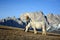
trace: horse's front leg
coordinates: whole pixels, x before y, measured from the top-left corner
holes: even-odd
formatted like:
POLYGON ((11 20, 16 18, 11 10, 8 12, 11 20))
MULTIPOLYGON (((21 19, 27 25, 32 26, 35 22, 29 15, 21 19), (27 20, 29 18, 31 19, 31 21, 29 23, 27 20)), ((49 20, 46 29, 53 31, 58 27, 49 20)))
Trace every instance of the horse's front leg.
POLYGON ((27 32, 30 26, 30 22, 25 28, 25 32, 27 32))

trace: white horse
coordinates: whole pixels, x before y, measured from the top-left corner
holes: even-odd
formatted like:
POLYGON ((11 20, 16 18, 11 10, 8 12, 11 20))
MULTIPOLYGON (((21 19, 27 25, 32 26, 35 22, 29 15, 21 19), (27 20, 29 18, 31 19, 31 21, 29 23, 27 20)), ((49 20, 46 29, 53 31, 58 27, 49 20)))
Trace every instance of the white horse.
POLYGON ((37 32, 36 28, 37 29, 41 29, 42 27, 42 35, 46 35, 46 33, 45 22, 43 21, 39 22, 37 21, 31 20, 29 24, 28 22, 28 26, 27 24, 26 28, 25 32, 29 31, 28 30, 28 28, 32 27, 34 31, 34 34, 38 33, 37 32))

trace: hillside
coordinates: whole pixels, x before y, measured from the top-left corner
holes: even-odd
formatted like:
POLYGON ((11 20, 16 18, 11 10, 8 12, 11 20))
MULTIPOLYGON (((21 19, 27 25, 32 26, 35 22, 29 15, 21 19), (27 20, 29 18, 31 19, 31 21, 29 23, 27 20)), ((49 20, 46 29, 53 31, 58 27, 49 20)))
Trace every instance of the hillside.
POLYGON ((51 13, 49 13, 45 15, 43 15, 45 14, 41 11, 37 12, 28 12, 21 15, 20 18, 22 21, 26 21, 25 17, 26 17, 27 14, 31 20, 32 18, 32 20, 40 22, 43 21, 46 23, 46 29, 48 32, 52 32, 57 31, 59 33, 58 31, 60 30, 60 15, 51 13))
POLYGON ((24 33, 24 29, 12 27, 6 26, 0 26, 0 40, 60 40, 60 34, 51 33, 47 33, 47 35, 45 36, 41 35, 41 32, 38 32, 38 34, 33 34, 33 31, 25 32, 24 33))
POLYGON ((59 33, 60 35, 60 15, 51 13, 49 13, 45 15, 44 14, 42 11, 37 11, 39 12, 28 12, 21 14, 19 18, 14 17, 16 16, 12 17, 7 17, 3 19, 4 18, 0 19, 0 25, 10 26, 20 28, 25 28, 26 24, 26 15, 28 15, 30 19, 34 20, 35 21, 40 21, 38 22, 44 21, 46 24, 46 30, 49 32, 59 33))

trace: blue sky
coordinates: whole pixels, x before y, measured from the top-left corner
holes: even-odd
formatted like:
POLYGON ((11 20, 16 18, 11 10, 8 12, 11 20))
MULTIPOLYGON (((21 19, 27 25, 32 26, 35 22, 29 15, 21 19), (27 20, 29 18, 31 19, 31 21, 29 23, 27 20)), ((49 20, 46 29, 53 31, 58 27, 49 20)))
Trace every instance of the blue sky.
POLYGON ((0 0, 0 18, 5 18, 9 16, 11 17, 15 16, 17 18, 21 16, 19 15, 26 12, 30 12, 41 11, 39 10, 43 11, 44 15, 45 14, 51 13, 58 14, 60 13, 60 0, 0 0))

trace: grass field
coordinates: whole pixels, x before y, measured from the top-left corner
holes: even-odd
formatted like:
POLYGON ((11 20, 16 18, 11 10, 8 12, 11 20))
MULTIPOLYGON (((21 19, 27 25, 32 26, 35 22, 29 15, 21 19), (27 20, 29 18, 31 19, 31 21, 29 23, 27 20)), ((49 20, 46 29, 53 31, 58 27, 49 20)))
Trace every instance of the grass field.
POLYGON ((0 40, 60 40, 60 34, 52 33, 48 33, 48 31, 46 36, 43 36, 41 32, 38 32, 38 34, 34 34, 32 30, 31 30, 28 32, 24 32, 24 29, 12 27, 6 26, 0 26, 0 40))

